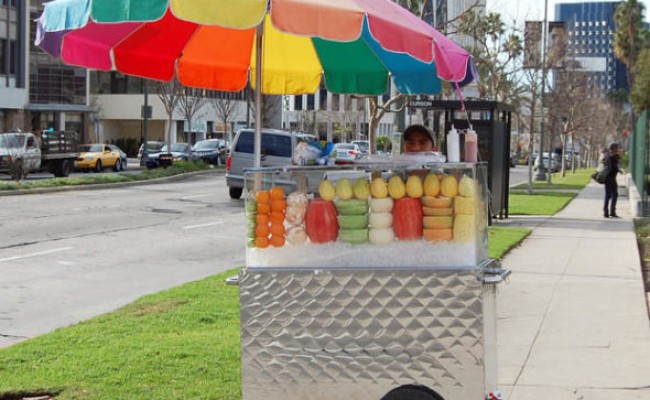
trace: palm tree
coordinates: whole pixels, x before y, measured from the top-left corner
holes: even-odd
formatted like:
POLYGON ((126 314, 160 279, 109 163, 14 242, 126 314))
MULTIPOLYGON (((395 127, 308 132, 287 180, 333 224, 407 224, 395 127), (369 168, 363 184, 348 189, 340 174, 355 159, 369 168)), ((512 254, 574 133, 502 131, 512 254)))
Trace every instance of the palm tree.
POLYGON ((637 60, 638 54, 645 45, 647 35, 647 31, 643 25, 643 17, 645 6, 637 0, 626 0, 617 6, 615 14, 615 21, 617 26, 614 38, 614 52, 617 58, 626 65, 627 70, 629 90, 633 90, 634 80, 634 74, 633 70, 637 60))

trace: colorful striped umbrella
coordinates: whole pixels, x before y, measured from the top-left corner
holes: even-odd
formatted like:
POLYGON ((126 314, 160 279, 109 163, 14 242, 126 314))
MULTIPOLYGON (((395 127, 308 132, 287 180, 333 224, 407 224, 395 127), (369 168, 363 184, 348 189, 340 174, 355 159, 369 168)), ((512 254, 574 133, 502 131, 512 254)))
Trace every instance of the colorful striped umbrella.
POLYGON ((386 93, 391 77, 401 94, 435 94, 441 91, 441 79, 461 85, 471 82, 476 76, 470 54, 417 17, 390 0, 55 0, 46 4, 39 22, 37 44, 67 64, 105 71, 116 70, 125 74, 168 82, 175 77, 185 86, 224 91, 240 91, 250 82, 259 94, 293 94, 314 93, 321 85, 321 79, 330 92, 348 94, 378 95, 386 93))
POLYGON ((46 4, 41 21, 47 39, 54 35, 53 43, 44 42, 44 47, 57 56, 58 52, 65 63, 104 71, 115 70, 128 74, 167 82, 175 76, 186 86, 237 92, 247 86, 250 71, 251 83, 255 87, 255 32, 257 27, 263 25, 262 92, 268 94, 292 94, 313 93, 319 88, 322 76, 328 90, 332 92, 377 95, 387 92, 389 76, 393 79, 399 91, 406 94, 434 94, 440 92, 440 79, 463 83, 473 79, 471 59, 468 53, 414 15, 389 0, 271 0, 269 10, 266 0, 56 0, 46 4))

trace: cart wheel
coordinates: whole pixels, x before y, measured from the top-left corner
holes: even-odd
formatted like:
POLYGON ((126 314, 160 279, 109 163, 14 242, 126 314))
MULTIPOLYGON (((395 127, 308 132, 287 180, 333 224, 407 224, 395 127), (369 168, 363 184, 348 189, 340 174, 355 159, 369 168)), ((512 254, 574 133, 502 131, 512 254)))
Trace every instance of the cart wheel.
POLYGON ((425 386, 419 385, 405 385, 394 389, 387 393, 381 400, 443 400, 445 399, 433 390, 425 386))

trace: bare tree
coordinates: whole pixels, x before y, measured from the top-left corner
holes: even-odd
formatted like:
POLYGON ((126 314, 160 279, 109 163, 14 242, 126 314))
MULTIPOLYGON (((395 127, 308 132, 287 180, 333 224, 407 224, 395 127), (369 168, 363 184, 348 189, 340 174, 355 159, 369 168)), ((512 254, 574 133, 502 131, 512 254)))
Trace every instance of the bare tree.
POLYGON ((404 109, 408 102, 410 96, 402 94, 397 94, 382 104, 378 103, 378 98, 374 96, 358 96, 357 99, 367 99, 370 106, 369 113, 369 130, 368 134, 369 142, 369 150, 371 154, 377 154, 377 129, 379 122, 387 112, 398 112, 404 109))
MULTIPOLYGON (((272 127, 275 128, 280 128, 276 117, 281 115, 282 109, 282 96, 276 95, 262 95, 262 117, 261 126, 268 128, 272 127)), ((254 91, 250 86, 246 90, 246 95, 249 111, 252 115, 256 115, 256 105, 254 99, 254 91)))
POLYGON ((181 98, 184 86, 175 78, 169 82, 165 83, 159 82, 156 87, 157 94, 163 105, 168 116, 168 128, 164 138, 168 148, 171 148, 171 132, 173 120, 173 114, 181 98))
POLYGON ((221 97, 211 99, 211 104, 215 110, 218 120, 226 127, 228 135, 228 142, 231 143, 232 141, 232 129, 230 129, 230 122, 235 121, 239 114, 238 102, 229 96, 225 96, 221 97))
MULTIPOLYGON (((182 87, 179 94, 178 103, 179 110, 181 111, 187 123, 190 136, 192 132, 192 124, 194 117, 198 111, 203 107, 207 100, 204 96, 204 91, 200 89, 186 87, 182 87)), ((192 139, 189 137, 184 140, 188 142, 192 139)))

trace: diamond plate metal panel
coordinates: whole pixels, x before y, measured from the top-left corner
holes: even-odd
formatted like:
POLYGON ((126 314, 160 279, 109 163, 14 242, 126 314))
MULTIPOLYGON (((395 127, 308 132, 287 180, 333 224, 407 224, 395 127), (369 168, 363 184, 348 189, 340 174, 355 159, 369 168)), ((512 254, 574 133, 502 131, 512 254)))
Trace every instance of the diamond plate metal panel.
POLYGON ((245 269, 239 274, 240 296, 243 399, 313 400, 336 399, 379 399, 393 388, 406 384, 421 384, 433 388, 446 399, 483 399, 485 394, 482 282, 480 269, 449 270, 311 270, 245 269))

